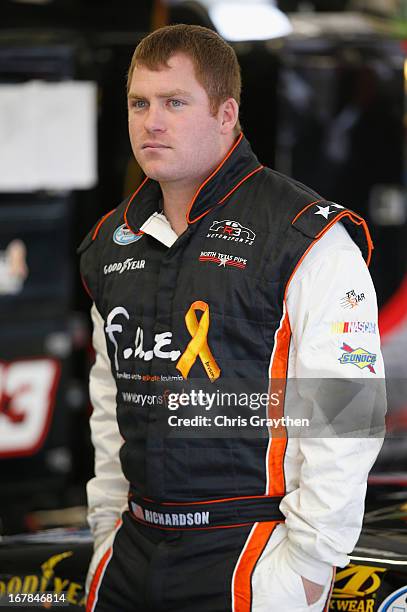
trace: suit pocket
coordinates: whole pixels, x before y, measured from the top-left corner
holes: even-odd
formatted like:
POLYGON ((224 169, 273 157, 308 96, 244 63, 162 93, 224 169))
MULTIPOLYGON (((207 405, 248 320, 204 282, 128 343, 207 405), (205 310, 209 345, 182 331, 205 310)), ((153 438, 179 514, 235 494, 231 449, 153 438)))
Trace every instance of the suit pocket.
POLYGON ((106 564, 106 560, 105 556, 107 555, 108 551, 112 549, 113 543, 117 531, 117 527, 112 531, 106 537, 98 546, 95 550, 91 559, 86 578, 85 589, 86 595, 88 595, 90 590, 93 579, 96 575, 98 569, 102 564, 106 564))
POLYGON ((278 530, 270 540, 264 552, 257 565, 252 577, 253 603, 252 612, 274 612, 282 610, 290 610, 298 612, 317 612, 322 609, 329 593, 331 579, 327 582, 319 599, 314 604, 308 605, 301 575, 293 569, 288 561, 288 545, 287 530, 285 525, 280 525, 278 530))

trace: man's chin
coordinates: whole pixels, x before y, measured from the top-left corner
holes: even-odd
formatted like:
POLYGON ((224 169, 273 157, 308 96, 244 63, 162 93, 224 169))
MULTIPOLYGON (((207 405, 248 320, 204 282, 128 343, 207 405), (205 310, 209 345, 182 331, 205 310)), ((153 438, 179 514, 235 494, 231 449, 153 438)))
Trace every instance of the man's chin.
POLYGON ((149 178, 156 181, 161 182, 167 182, 172 181, 177 179, 176 173, 172 172, 168 169, 161 168, 145 165, 142 169, 145 175, 149 178))

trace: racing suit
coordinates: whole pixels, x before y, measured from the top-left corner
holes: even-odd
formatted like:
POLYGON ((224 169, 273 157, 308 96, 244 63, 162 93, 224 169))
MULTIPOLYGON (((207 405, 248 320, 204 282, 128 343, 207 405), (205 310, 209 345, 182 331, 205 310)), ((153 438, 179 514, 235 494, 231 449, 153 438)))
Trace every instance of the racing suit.
POLYGON ((327 600, 335 565, 344 566, 360 532, 367 476, 381 446, 381 437, 312 438, 270 434, 265 442, 192 440, 168 444, 154 428, 160 412, 153 403, 146 414, 134 389, 151 390, 151 381, 175 379, 174 361, 185 382, 191 370, 198 379, 202 367, 214 386, 225 376, 234 382, 247 369, 263 371, 272 379, 383 377, 374 289, 360 250, 368 259, 370 243, 352 230, 364 225, 361 218, 337 204, 324 201, 305 187, 260 166, 242 135, 218 169, 197 193, 187 213, 189 232, 177 238, 164 215, 157 210, 160 191, 147 180, 131 199, 99 222, 81 246, 83 279, 95 303, 92 310, 96 361, 91 373, 92 435, 95 448, 95 478, 88 483, 89 521, 95 536, 95 553, 89 573, 90 587, 88 610, 223 610, 263 612, 277 610, 322 610, 327 600), (319 601, 308 607, 300 576, 325 586, 319 601), (142 298, 130 310, 123 294, 144 291, 149 304, 155 302, 154 312, 145 312, 142 298), (247 284, 246 270, 261 267, 251 252, 256 240, 260 247, 256 255, 270 264, 259 271, 254 284, 247 284), (134 351, 124 329, 135 313, 144 324, 138 325, 134 351), (206 314, 205 342, 196 349, 194 342, 206 314), (177 276, 161 274, 165 257, 173 261, 177 276), (149 351, 145 340, 151 325, 159 345, 149 351), (180 338, 189 351, 174 350, 172 337, 180 338), (215 304, 220 282, 224 284, 223 305, 215 304), (191 315, 191 306, 204 313, 199 321, 191 315), (132 257, 118 257, 132 244, 132 257), (183 257, 177 260, 171 252, 176 246, 183 257), (132 358, 138 367, 125 370, 132 358), (273 205, 272 217, 267 218, 269 202, 273 205), (283 218, 278 228, 272 223, 283 218), (129 510, 126 500, 130 485, 129 510), (219 339, 215 331, 223 326, 219 339), (178 283, 182 297, 177 300, 178 283))

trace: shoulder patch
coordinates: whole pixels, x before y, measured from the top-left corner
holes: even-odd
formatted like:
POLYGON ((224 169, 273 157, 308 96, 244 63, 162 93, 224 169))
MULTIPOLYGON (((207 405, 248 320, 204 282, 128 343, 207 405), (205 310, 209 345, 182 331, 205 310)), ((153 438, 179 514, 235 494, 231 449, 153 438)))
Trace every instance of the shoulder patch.
POLYGON ((311 202, 298 212, 292 221, 293 226, 307 236, 313 238, 319 237, 324 231, 324 230, 334 222, 338 216, 344 216, 344 214, 353 213, 343 206, 334 202, 322 199, 311 202))
POLYGON ((341 205, 334 202, 322 199, 311 202, 298 212, 292 221, 292 225, 299 231, 306 236, 315 240, 319 239, 333 224, 340 220, 343 222, 351 237, 361 250, 368 266, 369 265, 373 248, 373 244, 368 227, 365 220, 360 215, 349 209, 341 205))

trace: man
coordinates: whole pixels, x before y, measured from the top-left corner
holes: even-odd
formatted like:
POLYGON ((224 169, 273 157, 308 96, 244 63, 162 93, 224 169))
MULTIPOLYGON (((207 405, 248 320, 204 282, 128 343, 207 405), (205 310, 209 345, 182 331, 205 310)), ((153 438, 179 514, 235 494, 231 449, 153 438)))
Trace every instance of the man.
MULTIPOLYGON (((370 258, 371 242, 362 218, 338 204, 328 202, 303 185, 261 166, 240 130, 238 117, 241 82, 235 52, 212 31, 197 26, 176 25, 157 30, 141 41, 134 54, 128 76, 129 133, 134 154, 147 178, 133 195, 99 221, 80 247, 83 281, 93 300, 95 361, 89 385, 94 409, 91 421, 96 476, 88 483, 89 521, 95 537, 95 553, 89 572, 88 611, 162 610, 220 612, 317 611, 327 607, 335 566, 345 566, 361 529, 367 475, 379 451, 382 439, 289 436, 283 422, 286 379, 377 378, 383 376, 374 288, 362 256, 370 258), (218 406, 215 418, 213 400, 218 390, 249 389, 253 386, 269 393, 261 415, 280 417, 275 431, 267 421, 256 436, 246 435, 241 405, 228 406, 229 421, 218 406), (185 420, 174 418, 175 409, 184 407, 184 415, 200 417, 196 436, 185 420), (228 434, 217 425, 227 423, 228 434)), ((300 391, 308 408, 315 399, 300 391)))

